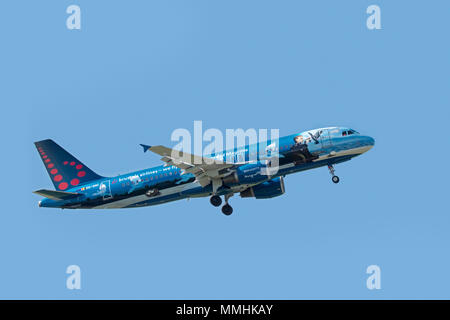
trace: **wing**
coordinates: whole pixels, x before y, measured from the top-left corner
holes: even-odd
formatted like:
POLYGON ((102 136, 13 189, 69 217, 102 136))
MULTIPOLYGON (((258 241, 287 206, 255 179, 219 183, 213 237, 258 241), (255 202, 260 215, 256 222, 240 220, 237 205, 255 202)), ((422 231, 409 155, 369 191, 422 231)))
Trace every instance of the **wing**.
POLYGON ((213 189, 217 189, 220 185, 220 178, 229 175, 233 171, 229 170, 237 165, 214 159, 201 157, 169 148, 160 145, 147 148, 149 150, 163 157, 161 159, 167 166, 172 165, 181 169, 186 173, 192 173, 203 187, 207 185, 211 182, 213 182, 213 189), (215 187, 215 182, 219 184, 215 187))

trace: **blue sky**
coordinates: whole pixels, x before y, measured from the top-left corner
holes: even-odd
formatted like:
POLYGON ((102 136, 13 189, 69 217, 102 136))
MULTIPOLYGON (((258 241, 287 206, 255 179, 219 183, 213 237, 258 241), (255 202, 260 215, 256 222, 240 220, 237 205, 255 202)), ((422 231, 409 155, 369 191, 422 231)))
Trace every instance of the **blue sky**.
POLYGON ((450 282, 448 184, 450 77, 448 27, 449 1, 220 1, 12 1, 2 3, 0 13, 2 138, 2 206, 0 217, 0 298, 213 298, 283 298, 449 298, 450 282), (326 167, 286 177, 286 195, 270 200, 231 198, 235 213, 227 218, 205 198, 137 209, 100 211, 64 211, 36 207, 40 198, 31 191, 52 186, 32 142, 50 137, 103 176, 113 175, 160 164, 158 156, 143 153, 138 143, 171 145, 170 134, 176 128, 193 129, 193 120, 202 120, 205 128, 279 128, 282 135, 329 125, 349 126, 376 139, 376 146, 365 155, 335 167, 342 183, 333 185, 326 167), (67 265, 80 265, 82 273, 82 290, 72 291, 65 288, 67 265), (381 291, 366 289, 366 267, 373 264, 381 266, 381 291), (372 4, 380 5, 382 30, 366 29, 366 8, 372 4), (67 30, 65 22, 69 4, 81 6, 81 30, 67 30))

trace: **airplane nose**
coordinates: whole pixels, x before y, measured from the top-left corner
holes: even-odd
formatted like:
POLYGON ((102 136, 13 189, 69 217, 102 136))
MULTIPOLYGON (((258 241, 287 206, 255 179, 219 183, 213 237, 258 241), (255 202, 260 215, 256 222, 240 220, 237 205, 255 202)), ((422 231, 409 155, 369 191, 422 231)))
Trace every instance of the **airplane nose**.
POLYGON ((374 146, 375 142, 375 139, 369 136, 368 139, 368 141, 371 146, 374 146))

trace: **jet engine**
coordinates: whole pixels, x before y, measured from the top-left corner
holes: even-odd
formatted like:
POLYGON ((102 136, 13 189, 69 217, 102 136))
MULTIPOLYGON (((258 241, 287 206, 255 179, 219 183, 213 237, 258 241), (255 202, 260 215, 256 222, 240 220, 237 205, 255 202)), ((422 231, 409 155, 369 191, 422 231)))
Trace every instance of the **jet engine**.
POLYGON ((269 169, 267 165, 261 162, 246 164, 239 167, 230 175, 223 178, 223 183, 228 186, 232 185, 241 184, 252 184, 261 182, 267 180, 269 177, 269 169))
POLYGON ((241 198, 253 197, 257 199, 266 199, 276 197, 281 195, 285 193, 284 181, 282 177, 278 177, 261 183, 252 187, 248 188, 240 193, 241 198))

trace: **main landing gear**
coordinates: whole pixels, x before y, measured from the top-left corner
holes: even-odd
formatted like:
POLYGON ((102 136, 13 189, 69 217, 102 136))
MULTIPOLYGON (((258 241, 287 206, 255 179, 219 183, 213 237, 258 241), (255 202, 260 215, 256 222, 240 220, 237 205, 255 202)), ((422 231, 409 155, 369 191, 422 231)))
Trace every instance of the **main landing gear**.
POLYGON ((222 213, 226 215, 231 215, 233 213, 233 209, 229 204, 225 204, 222 208, 222 213))
POLYGON ((334 174, 335 172, 333 165, 328 165, 328 170, 329 168, 330 173, 332 176, 332 181, 337 184, 340 180, 339 177, 334 174))
POLYGON ((220 196, 214 195, 212 197, 211 195, 210 202, 211 204, 216 207, 220 206, 222 203, 222 198, 221 200, 220 196))
MULTIPOLYGON (((228 199, 233 195, 232 193, 230 194, 225 195, 225 203, 222 207, 222 213, 226 215, 230 215, 233 213, 233 209, 230 204, 229 206, 228 199)), ((211 195, 210 202, 211 204, 216 207, 220 206, 222 204, 222 200, 220 196, 214 195, 212 197, 211 195)))

